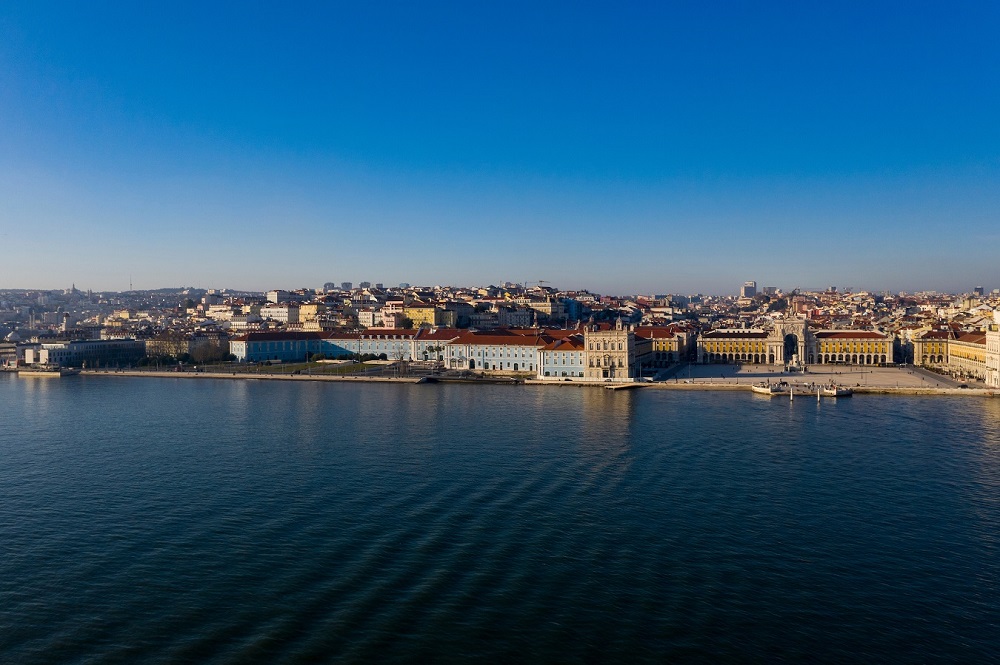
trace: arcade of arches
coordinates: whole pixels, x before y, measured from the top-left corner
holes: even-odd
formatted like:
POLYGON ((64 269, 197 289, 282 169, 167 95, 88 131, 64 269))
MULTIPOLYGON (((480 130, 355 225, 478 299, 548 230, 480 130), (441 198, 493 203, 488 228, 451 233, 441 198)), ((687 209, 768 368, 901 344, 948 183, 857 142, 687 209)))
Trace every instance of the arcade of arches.
POLYGON ((785 365, 795 362, 810 364, 882 365, 894 362, 892 337, 880 332, 865 330, 830 330, 813 332, 803 323, 783 323, 770 331, 758 329, 721 329, 704 332, 697 341, 698 363, 741 363, 785 365))

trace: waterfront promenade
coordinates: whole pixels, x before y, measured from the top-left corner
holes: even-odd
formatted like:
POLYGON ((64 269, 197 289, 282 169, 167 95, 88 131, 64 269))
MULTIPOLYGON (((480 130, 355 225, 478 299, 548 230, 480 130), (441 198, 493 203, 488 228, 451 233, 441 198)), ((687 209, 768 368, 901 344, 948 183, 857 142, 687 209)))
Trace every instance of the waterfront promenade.
MULTIPOLYGON (((804 394, 815 390, 815 386, 833 383, 853 389, 855 393, 917 395, 1000 396, 999 392, 975 383, 965 384, 920 368, 908 367, 858 367, 823 365, 810 366, 807 372, 782 372, 780 367, 761 365, 687 365, 677 369, 666 379, 648 383, 567 382, 526 379, 525 384, 562 387, 633 388, 647 388, 671 390, 748 391, 754 383, 788 381, 804 394)), ((146 370, 84 370, 83 374, 89 376, 248 380, 314 381, 356 383, 422 383, 427 382, 512 383, 511 377, 485 377, 477 379, 459 379, 446 376, 396 376, 361 374, 342 375, 270 372, 192 371, 181 372, 146 370)))
POLYGON ((373 382, 420 383, 424 381, 424 377, 397 377, 364 375, 298 374, 273 372, 249 373, 245 372, 239 373, 224 371, 190 371, 182 372, 147 370, 111 369, 113 370, 83 370, 81 374, 91 376, 160 378, 206 379, 261 380, 308 381, 343 382, 373 382))
POLYGON ((794 385, 817 384, 826 385, 832 383, 851 388, 857 393, 869 393, 989 395, 995 392, 976 382, 965 383, 916 367, 891 367, 824 365, 810 365, 807 372, 783 372, 781 367, 766 365, 704 365, 690 364, 681 368, 664 381, 652 385, 667 388, 717 390, 731 390, 748 389, 753 383, 786 381, 794 385))

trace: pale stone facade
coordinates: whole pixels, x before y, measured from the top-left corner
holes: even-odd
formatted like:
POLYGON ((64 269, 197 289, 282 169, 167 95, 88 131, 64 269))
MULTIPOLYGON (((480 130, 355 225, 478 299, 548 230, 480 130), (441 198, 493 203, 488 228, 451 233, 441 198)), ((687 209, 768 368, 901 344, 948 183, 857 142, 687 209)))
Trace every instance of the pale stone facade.
POLYGON ((986 382, 989 387, 1000 388, 1000 310, 994 312, 993 317, 993 322, 989 327, 986 334, 986 382))
POLYGON ((987 341, 985 333, 964 333, 955 339, 949 340, 947 362, 949 370, 961 377, 987 380, 987 341))
POLYGON ((584 332, 584 342, 586 357, 585 378, 592 380, 633 381, 639 374, 636 359, 636 338, 633 330, 619 319, 613 327, 605 328, 595 325, 588 325, 584 332))
POLYGON ((869 330, 809 330, 805 319, 784 319, 776 322, 774 328, 769 331, 761 329, 721 329, 708 331, 699 336, 697 344, 698 363, 747 363, 790 366, 796 363, 802 365, 821 364, 881 365, 894 363, 893 338, 885 333, 869 330))

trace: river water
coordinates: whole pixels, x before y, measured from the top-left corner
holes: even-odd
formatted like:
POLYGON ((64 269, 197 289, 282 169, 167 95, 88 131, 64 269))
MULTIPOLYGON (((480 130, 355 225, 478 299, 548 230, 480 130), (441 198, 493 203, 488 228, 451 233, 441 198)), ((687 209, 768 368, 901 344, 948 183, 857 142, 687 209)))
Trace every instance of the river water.
POLYGON ((87 662, 532 662, 793 661, 996 662, 1000 647, 1000 399, 859 396, 840 400, 771 400, 750 394, 521 386, 342 384, 106 377, 20 378, 0 374, 0 661, 14 663, 87 662))

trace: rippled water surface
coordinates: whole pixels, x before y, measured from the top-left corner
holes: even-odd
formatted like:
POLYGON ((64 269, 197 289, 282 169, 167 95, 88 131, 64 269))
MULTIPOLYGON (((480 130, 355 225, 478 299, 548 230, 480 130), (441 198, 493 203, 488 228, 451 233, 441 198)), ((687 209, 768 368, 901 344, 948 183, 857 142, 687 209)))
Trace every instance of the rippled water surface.
POLYGON ((997 662, 1000 640, 1000 400, 857 396, 847 401, 769 400, 747 394, 504 386, 372 385, 95 377, 31 379, 1 375, 0 385, 0 662, 242 662, 661 661, 997 662))

